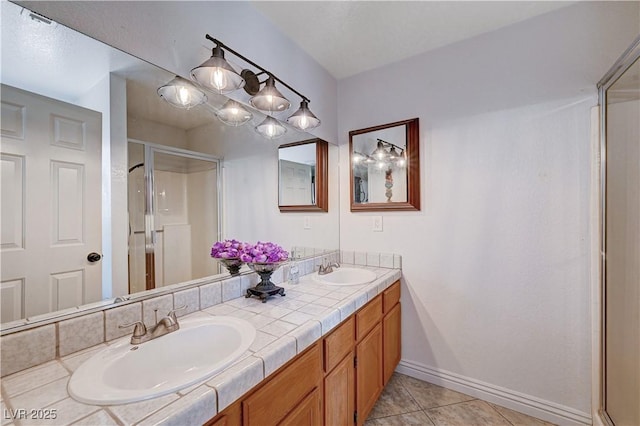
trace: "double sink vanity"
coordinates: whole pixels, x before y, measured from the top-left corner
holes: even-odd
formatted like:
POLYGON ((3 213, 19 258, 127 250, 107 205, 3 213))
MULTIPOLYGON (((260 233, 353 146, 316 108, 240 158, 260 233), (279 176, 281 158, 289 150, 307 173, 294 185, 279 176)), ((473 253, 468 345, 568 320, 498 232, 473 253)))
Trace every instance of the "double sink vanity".
MULTIPOLYGON (((264 425, 269 424, 314 425, 363 424, 400 359, 400 269, 342 265, 325 274, 312 272, 300 278, 299 284, 288 284, 284 272, 282 278, 286 296, 272 296, 265 304, 255 298, 236 297, 203 309, 204 299, 196 311, 178 318, 175 311, 159 318, 155 327, 144 327, 143 323, 126 325, 130 334, 16 373, 3 378, 3 424, 153 424, 264 425), (172 330, 159 332, 168 323, 172 330)), ((171 310, 182 309, 175 294, 171 310)), ((224 280, 219 291, 225 293, 224 280)))

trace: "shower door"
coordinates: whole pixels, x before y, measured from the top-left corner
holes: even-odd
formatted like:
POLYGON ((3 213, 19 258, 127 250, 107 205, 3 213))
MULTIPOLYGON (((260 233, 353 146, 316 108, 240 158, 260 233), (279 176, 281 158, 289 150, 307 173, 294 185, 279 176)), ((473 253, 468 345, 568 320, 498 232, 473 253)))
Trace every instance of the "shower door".
POLYGON ((618 426, 640 426, 640 58, 640 37, 625 56, 610 73, 609 78, 600 88, 600 103, 602 110, 603 131, 602 135, 603 185, 603 337, 602 345, 603 369, 602 405, 604 417, 608 423, 618 426))
POLYGON ((212 261, 210 255, 211 246, 219 237, 219 161, 212 157, 188 151, 129 141, 129 212, 130 222, 129 245, 129 287, 130 293, 166 286, 216 274, 220 271, 217 262, 212 261))

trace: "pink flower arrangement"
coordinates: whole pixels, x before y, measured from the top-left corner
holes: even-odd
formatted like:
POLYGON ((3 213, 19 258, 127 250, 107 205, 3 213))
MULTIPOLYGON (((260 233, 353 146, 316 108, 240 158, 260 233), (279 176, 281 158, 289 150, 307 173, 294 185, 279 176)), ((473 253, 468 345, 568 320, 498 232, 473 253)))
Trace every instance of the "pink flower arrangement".
POLYGON ((246 247, 251 245, 234 239, 230 240, 218 241, 213 246, 211 250, 211 257, 215 258, 230 259, 236 259, 240 257, 246 247))
POLYGON ((278 245, 270 242, 259 242, 254 245, 250 245, 246 246, 243 252, 240 256, 241 260, 248 263, 274 263, 284 261, 288 259, 288 252, 278 245))
POLYGON ((274 243, 258 241, 255 245, 233 239, 216 242, 211 249, 211 257, 221 259, 239 259, 244 262, 251 263, 274 263, 287 260, 289 254, 280 246, 274 243))

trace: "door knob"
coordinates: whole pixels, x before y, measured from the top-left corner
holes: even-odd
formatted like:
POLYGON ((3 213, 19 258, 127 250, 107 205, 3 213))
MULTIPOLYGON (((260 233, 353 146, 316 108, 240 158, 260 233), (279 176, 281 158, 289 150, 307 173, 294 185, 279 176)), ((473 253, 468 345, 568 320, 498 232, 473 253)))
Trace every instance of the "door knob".
POLYGON ((95 252, 92 252, 87 255, 87 260, 92 263, 99 261, 102 257, 101 255, 95 252))

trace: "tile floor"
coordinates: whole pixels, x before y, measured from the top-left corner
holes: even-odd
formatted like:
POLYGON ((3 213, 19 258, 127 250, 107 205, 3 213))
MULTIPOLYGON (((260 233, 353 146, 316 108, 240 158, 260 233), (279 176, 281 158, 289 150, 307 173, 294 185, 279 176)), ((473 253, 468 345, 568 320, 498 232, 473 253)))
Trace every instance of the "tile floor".
POLYGON ((365 426, 399 426, 410 425, 435 426, 551 426, 552 424, 494 404, 404 375, 395 373, 388 383, 366 422, 365 426))

